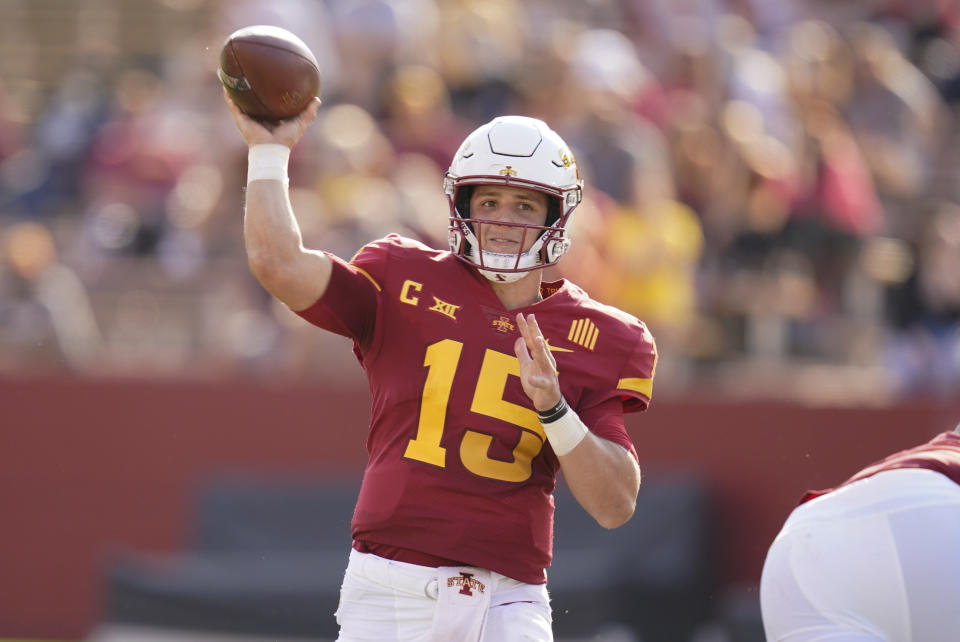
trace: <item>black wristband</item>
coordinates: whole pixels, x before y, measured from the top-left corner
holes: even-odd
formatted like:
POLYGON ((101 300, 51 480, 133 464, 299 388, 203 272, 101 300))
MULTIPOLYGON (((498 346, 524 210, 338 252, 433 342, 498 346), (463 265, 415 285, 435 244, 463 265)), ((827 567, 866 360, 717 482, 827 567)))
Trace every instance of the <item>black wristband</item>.
POLYGON ((560 401, 553 407, 547 410, 542 411, 538 410, 537 412, 541 424, 551 423, 559 419, 565 415, 570 409, 562 395, 560 401))

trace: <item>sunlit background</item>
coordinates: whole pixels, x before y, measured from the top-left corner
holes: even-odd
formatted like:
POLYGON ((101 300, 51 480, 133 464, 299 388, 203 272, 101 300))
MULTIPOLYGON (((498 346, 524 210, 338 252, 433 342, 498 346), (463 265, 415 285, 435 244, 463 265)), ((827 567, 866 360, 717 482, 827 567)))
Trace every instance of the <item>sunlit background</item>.
MULTIPOLYGON (((795 490, 838 482, 849 464, 944 428, 960 397, 960 8, 947 0, 0 0, 0 396, 0 458, 8 462, 0 502, 22 520, 10 544, 53 536, 31 520, 51 498, 36 489, 78 484, 84 453, 55 473, 45 449, 83 449, 83 435, 111 422, 126 426, 102 440, 141 452, 136 432, 161 404, 191 433, 189 395, 255 398, 267 389, 295 421, 312 421, 320 431, 327 408, 310 405, 326 390, 348 391, 360 421, 339 439, 356 446, 348 476, 361 465, 366 384, 346 341, 311 327, 268 296, 248 273, 240 235, 246 149, 225 107, 214 71, 222 42, 235 28, 272 23, 296 32, 316 53, 323 77, 321 114, 291 158, 291 197, 308 245, 349 257, 366 242, 393 231, 445 247, 447 206, 441 176, 464 135, 496 115, 514 113, 542 117, 572 145, 586 182, 585 199, 572 220, 573 248, 550 275, 571 278, 595 297, 645 319, 657 339, 660 353, 651 418, 667 471, 731 460, 721 443, 705 443, 716 407, 686 415, 691 404, 717 403, 740 414, 731 422, 770 436, 785 421, 817 423, 824 432, 804 443, 806 458, 826 457, 830 436, 853 424, 863 431, 842 438, 847 453, 816 468, 816 479, 793 477, 768 514, 785 517, 795 490), (120 418, 101 402, 135 398, 147 405, 134 417, 120 418), (682 458, 683 442, 705 451, 695 464, 682 458), (172 387, 185 395, 153 398, 148 391, 172 387), (873 430, 887 436, 862 451, 873 430), (81 400, 98 399, 97 413, 88 413, 81 400)), ((187 547, 182 531, 88 526, 66 611, 42 597, 58 588, 24 577, 0 587, 0 635, 84 640, 110 617, 99 582, 109 546, 150 547, 171 553, 187 547)), ((720 570, 711 609, 681 642, 756 640, 755 594, 750 593, 764 550, 756 548, 747 571, 720 570), (717 609, 734 584, 747 596, 725 616, 717 609)), ((198 475, 215 467, 202 458, 163 479, 161 465, 149 482, 176 495, 174 517, 181 523, 198 475)), ((252 455, 229 460, 241 468, 283 473, 310 471, 310 463, 270 452, 264 465, 252 455)), ((656 642, 640 630, 622 627, 582 639, 656 642)), ((744 519, 720 500, 720 548, 733 534, 724 519, 744 519)), ((639 417, 629 425, 644 464, 646 425, 639 417)), ((106 488, 123 487, 126 470, 102 478, 106 488)), ((221 411, 211 405, 201 424, 216 424, 221 411)), ((316 445, 293 441, 293 452, 316 445)), ((776 532, 768 519, 759 534, 776 532)))

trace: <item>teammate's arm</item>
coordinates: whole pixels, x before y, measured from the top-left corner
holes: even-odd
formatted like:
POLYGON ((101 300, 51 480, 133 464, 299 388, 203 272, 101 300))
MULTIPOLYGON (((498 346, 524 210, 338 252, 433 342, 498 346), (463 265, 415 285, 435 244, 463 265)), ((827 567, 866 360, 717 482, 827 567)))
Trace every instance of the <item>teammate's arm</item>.
MULTIPOLYGON (((290 202, 287 182, 278 177, 249 180, 246 193, 244 224, 244 237, 249 266, 253 274, 268 292, 295 311, 306 309, 317 301, 325 292, 331 276, 332 266, 330 258, 321 252, 307 249, 303 246, 301 233, 290 202)), ((249 146, 270 144, 283 146, 290 150, 297 143, 316 116, 321 101, 315 99, 300 116, 282 122, 271 131, 241 112, 224 91, 225 101, 233 114, 238 128, 249 146)))
POLYGON ((567 483, 576 499, 599 524, 606 528, 615 528, 627 522, 634 512, 641 479, 639 467, 633 455, 621 445, 595 435, 587 429, 571 410, 566 409, 562 401, 555 361, 548 348, 534 316, 518 314, 516 319, 522 336, 516 340, 515 349, 520 365, 522 386, 540 413, 554 409, 563 416, 555 422, 550 421, 551 417, 541 418, 550 441, 557 455, 567 483))

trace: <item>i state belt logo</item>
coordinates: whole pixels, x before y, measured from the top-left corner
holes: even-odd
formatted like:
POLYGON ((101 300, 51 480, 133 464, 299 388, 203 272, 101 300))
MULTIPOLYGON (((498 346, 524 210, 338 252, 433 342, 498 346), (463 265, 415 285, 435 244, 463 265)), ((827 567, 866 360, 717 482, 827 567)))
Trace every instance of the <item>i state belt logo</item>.
POLYGON ((473 573, 461 572, 459 576, 451 577, 447 578, 447 586, 452 588, 460 585, 461 589, 457 593, 472 597, 474 589, 480 593, 484 593, 485 589, 485 585, 481 582, 473 577, 473 573))

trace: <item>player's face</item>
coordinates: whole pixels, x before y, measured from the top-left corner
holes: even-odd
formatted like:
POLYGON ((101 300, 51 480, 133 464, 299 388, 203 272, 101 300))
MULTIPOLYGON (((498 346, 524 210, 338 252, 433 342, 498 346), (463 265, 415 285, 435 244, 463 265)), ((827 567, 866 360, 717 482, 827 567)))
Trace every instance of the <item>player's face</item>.
MULTIPOLYGON (((476 187, 470 200, 470 218, 513 224, 545 225, 548 210, 548 196, 535 190, 514 187, 481 185, 476 187)), ((495 225, 487 224, 479 226, 480 241, 484 250, 499 253, 515 253, 528 251, 539 235, 532 230, 506 225, 495 225)))

